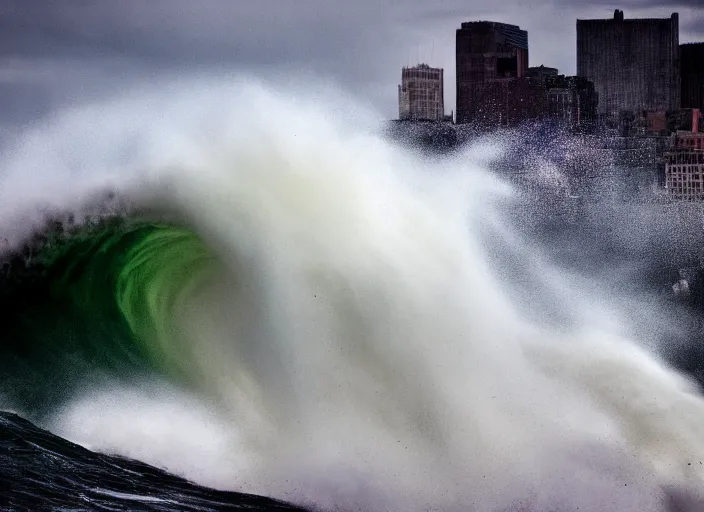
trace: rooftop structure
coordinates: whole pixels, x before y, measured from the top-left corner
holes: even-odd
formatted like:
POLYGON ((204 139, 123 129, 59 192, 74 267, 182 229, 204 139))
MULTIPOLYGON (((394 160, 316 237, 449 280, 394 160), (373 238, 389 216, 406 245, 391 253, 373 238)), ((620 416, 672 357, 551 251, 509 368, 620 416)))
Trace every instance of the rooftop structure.
POLYGON ((671 199, 685 201, 704 201, 704 133, 695 131, 698 121, 698 117, 696 123, 693 119, 693 132, 678 132, 675 137, 674 149, 666 154, 666 169, 665 173, 667 194, 671 199))

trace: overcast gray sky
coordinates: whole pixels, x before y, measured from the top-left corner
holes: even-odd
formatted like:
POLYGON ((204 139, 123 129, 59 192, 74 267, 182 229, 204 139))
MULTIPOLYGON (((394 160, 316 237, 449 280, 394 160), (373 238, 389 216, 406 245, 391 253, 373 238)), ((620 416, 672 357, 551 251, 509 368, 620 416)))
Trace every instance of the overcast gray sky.
POLYGON ((397 116, 397 89, 401 66, 424 62, 446 69, 446 110, 454 109, 454 33, 462 21, 485 19, 516 24, 529 31, 530 65, 544 64, 574 75, 576 18, 611 18, 614 8, 623 8, 626 17, 667 17, 673 12, 680 12, 680 42, 704 41, 704 0, 623 0, 616 4, 606 0, 277 0, 123 0, 116 1, 62 0, 0 0, 0 115, 5 125, 33 118, 64 102, 96 97, 137 80, 146 80, 162 74, 227 69, 246 69, 272 76, 284 76, 289 69, 305 69, 328 76, 374 105, 385 118, 397 116))

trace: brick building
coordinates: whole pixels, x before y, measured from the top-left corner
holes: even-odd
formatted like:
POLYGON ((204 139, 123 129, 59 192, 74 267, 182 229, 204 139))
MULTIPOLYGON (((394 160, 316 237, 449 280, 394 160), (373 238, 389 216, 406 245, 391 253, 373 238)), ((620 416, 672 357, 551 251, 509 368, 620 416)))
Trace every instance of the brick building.
POLYGON ((442 121, 444 117, 444 88, 443 69, 432 68, 426 64, 421 64, 417 66, 402 69, 402 82, 398 89, 399 107, 399 119, 404 120, 442 121))
POLYGON ((525 76, 528 68, 528 33, 517 26, 487 21, 461 23, 461 28, 456 31, 456 123, 473 123, 482 127, 510 126, 514 121, 512 112, 530 108, 526 103, 520 101, 511 105, 512 89, 524 89, 528 91, 535 89, 530 82, 519 85, 515 83, 517 79, 525 76))
POLYGON ((681 72, 681 108, 697 108, 704 112, 704 43, 694 43, 692 44, 685 44, 680 46, 681 72))
POLYGON ((677 12, 664 19, 624 19, 623 11, 616 10, 613 19, 577 20, 577 75, 593 81, 599 100, 598 113, 605 115, 618 115, 623 111, 639 112, 648 111, 670 111, 680 107, 679 19, 677 12))

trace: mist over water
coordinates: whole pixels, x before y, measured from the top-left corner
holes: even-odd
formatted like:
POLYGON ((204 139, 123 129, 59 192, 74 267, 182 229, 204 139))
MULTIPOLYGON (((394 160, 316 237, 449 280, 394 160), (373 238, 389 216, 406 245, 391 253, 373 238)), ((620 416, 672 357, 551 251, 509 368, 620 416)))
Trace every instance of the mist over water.
MULTIPOLYGON (((263 494, 329 509, 354 510, 667 510, 670 488, 697 494, 704 484, 704 404, 694 383, 667 367, 657 354, 664 333, 678 331, 655 298, 604 288, 605 276, 561 267, 541 242, 526 235, 521 216, 509 215, 522 200, 516 190, 488 170, 505 149, 499 140, 483 140, 449 157, 429 159, 384 140, 375 116, 335 89, 302 92, 240 78, 225 86, 221 80, 197 80, 128 91, 124 97, 63 112, 23 133, 0 166, 0 225, 8 247, 15 247, 40 224, 45 211, 73 212, 79 223, 106 189, 118 194, 110 209, 180 226, 198 254, 208 255, 208 273, 177 258, 178 274, 133 275, 127 282, 150 287, 145 294, 156 327, 143 337, 154 371, 116 375, 97 367, 71 395, 38 414, 52 431, 91 448, 134 457, 210 486, 263 494)), ((22 402, 7 400, 7 406, 22 412, 22 402)), ((160 257, 145 249, 144 258, 160 257)))

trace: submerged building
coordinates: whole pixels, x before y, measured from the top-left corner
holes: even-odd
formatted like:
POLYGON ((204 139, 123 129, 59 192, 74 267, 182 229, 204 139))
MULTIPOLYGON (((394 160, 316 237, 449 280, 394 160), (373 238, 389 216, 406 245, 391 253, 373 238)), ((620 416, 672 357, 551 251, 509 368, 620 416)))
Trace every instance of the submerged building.
POLYGON ((530 84, 516 85, 516 79, 526 76, 528 68, 528 34, 518 26, 488 21, 464 22, 456 32, 456 121, 460 124, 471 122, 479 126, 493 127, 510 125, 512 121, 511 112, 514 108, 507 106, 515 92, 511 89, 522 88, 531 89, 530 84))
POLYGON ((443 69, 433 68, 424 63, 414 67, 403 67, 402 72, 402 83, 398 86, 399 119, 403 120, 426 121, 442 121, 444 117, 444 88, 443 69))
POLYGON ((613 19, 577 20, 577 75, 593 82, 599 98, 599 114, 616 116, 623 111, 639 112, 648 111, 670 111, 680 108, 679 18, 676 12, 670 18, 658 19, 625 19, 623 11, 616 10, 613 19))

